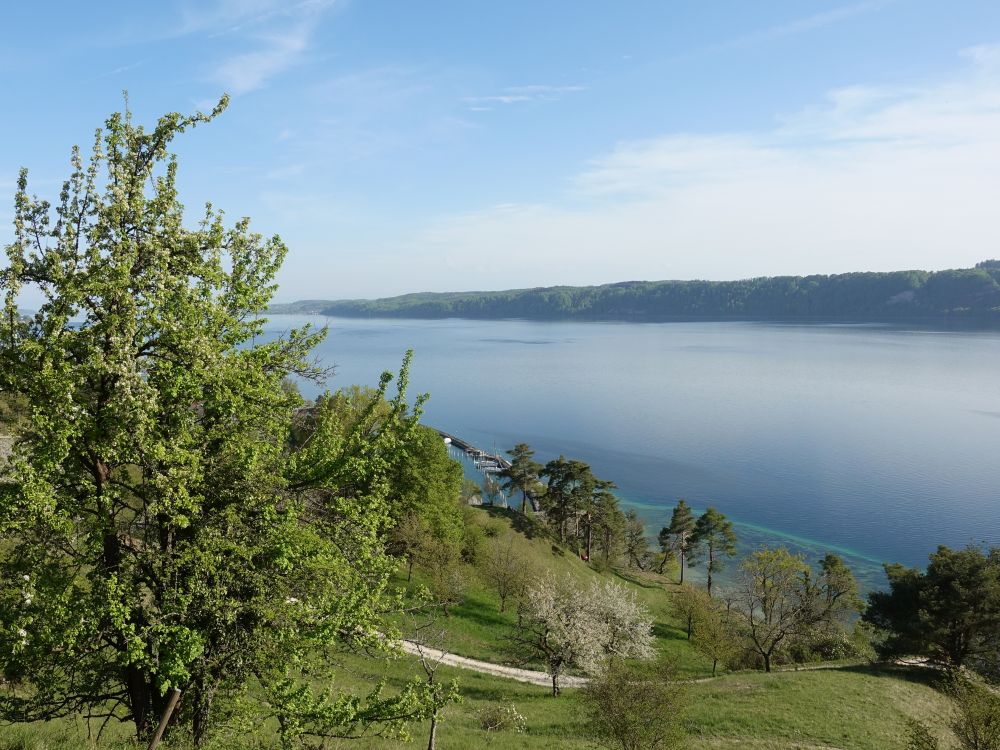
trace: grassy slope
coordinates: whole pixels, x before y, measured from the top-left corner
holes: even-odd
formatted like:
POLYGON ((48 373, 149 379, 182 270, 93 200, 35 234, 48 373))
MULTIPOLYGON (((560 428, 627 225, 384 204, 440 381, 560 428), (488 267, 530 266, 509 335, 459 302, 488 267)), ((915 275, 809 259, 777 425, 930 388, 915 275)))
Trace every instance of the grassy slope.
MULTIPOLYGON (((630 576, 630 584, 655 615, 658 648, 675 656, 683 676, 691 680, 688 722, 691 748, 748 748, 752 750, 811 750, 837 748, 848 750, 903 750, 906 717, 926 718, 943 737, 949 702, 926 683, 927 675, 918 670, 851 667, 771 674, 735 673, 704 681, 710 666, 688 644, 669 612, 668 595, 661 583, 630 576)), ((458 679, 464 702, 447 709, 439 731, 439 748, 461 750, 488 746, 553 750, 587 747, 584 707, 578 691, 568 690, 556 700, 543 688, 450 668, 440 668, 441 679, 458 679), (485 707, 501 702, 514 704, 527 720, 527 733, 490 735, 480 728, 478 716, 485 707)), ((448 647, 456 653, 503 663, 505 657, 497 645, 513 619, 512 613, 498 614, 496 596, 479 582, 471 586, 466 600, 446 622, 450 632, 448 647)), ((0 728, 0 750, 65 750, 87 746, 83 723, 53 722, 42 726, 0 728)), ((399 687, 421 671, 410 656, 387 662, 345 656, 342 687, 362 691, 382 677, 392 687, 399 687)), ((576 576, 582 583, 599 575, 571 553, 554 549, 551 541, 540 534, 531 539, 517 532, 512 538, 520 553, 540 569, 550 568, 576 576)), ((336 743, 329 747, 365 749, 426 746, 426 726, 416 726, 412 744, 377 738, 336 743)), ((484 510, 473 517, 477 523, 494 526, 504 540, 515 518, 501 511, 484 510)), ((226 746, 255 748, 271 747, 272 732, 265 729, 226 746)))

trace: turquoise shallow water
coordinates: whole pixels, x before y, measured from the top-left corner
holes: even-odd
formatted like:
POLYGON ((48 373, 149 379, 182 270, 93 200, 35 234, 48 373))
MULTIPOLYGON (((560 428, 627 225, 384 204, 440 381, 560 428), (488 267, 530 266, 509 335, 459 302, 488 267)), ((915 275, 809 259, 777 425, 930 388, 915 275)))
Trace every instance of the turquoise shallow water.
POLYGON ((920 330, 875 326, 798 326, 750 323, 541 323, 518 321, 325 320, 317 317, 273 316, 269 336, 305 322, 330 323, 330 333, 318 354, 338 369, 329 386, 375 382, 383 369, 397 369, 406 348, 414 348, 411 390, 431 393, 423 421, 488 448, 506 449, 520 440, 532 444, 543 461, 561 453, 591 462, 597 475, 616 481, 623 501, 637 508, 655 532, 679 496, 698 508, 714 505, 737 521, 744 544, 783 543, 815 556, 831 549, 845 555, 869 586, 879 584, 881 560, 921 565, 937 544, 1000 543, 1000 378, 1000 333, 920 330))

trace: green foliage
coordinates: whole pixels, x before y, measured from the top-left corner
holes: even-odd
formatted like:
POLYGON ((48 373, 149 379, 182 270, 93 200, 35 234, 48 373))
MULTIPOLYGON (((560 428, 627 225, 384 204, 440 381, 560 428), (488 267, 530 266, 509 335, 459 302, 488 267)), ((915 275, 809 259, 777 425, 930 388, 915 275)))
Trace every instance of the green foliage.
POLYGON ((592 731, 604 747, 625 750, 666 750, 683 747, 685 741, 684 722, 687 695, 683 685, 677 681, 675 669, 670 661, 661 661, 652 668, 631 666, 616 660, 600 675, 594 678, 584 690, 584 698, 592 731))
POLYGON ((419 440, 405 399, 407 360, 394 399, 384 401, 391 374, 384 374, 375 397, 345 420, 335 407, 316 409, 306 442, 295 439, 299 395, 284 385, 289 377, 321 378, 308 355, 324 333, 301 328, 270 344, 258 342, 285 245, 251 232, 246 218, 229 228, 209 205, 196 230, 185 227, 175 187, 177 162, 166 150, 174 137, 222 112, 225 99, 210 116, 165 115, 151 132, 133 124, 129 112, 113 115, 97 135, 89 163, 74 149, 71 173, 55 206, 28 194, 26 171, 18 179, 14 236, 0 280, 5 305, 0 327, 0 390, 26 404, 27 416, 14 449, 0 508, 0 670, 27 687, 0 693, 0 717, 13 723, 92 713, 133 722, 138 739, 149 736, 171 686, 184 691, 177 727, 202 743, 221 718, 243 705, 259 720, 276 719, 286 744, 305 737, 346 736, 367 731, 404 732, 406 721, 424 716, 437 700, 418 685, 388 694, 378 687, 364 698, 332 690, 332 653, 346 648, 385 651, 392 630, 380 614, 395 606, 386 586, 396 562, 384 552, 394 456, 419 440), (39 289, 45 302, 30 320, 17 315, 16 301, 23 288, 39 289))
POLYGON ((538 481, 542 466, 533 460, 534 452, 526 443, 519 443, 507 452, 511 459, 511 465, 502 471, 500 475, 503 479, 503 487, 510 493, 517 491, 522 493, 521 513, 525 513, 528 493, 534 489, 538 481))
POLYGON ((713 507, 709 507, 697 520, 690 536, 688 552, 688 563, 693 566, 699 563, 703 555, 706 560, 707 578, 707 592, 711 594, 714 574, 723 569, 722 555, 730 557, 735 556, 737 538, 731 521, 713 507))
POLYGON ((958 676, 946 691, 952 698, 957 710, 950 723, 951 728, 958 739, 962 750, 1000 750, 1000 696, 993 690, 958 676))
POLYGON ((672 512, 669 525, 662 528, 658 535, 658 539, 663 555, 664 564, 661 564, 661 573, 669 555, 675 553, 679 556, 680 584, 684 583, 684 570, 691 544, 691 538, 695 528, 695 521, 692 511, 684 499, 680 499, 672 512))
POLYGON ((916 719, 911 718, 907 722, 907 739, 906 750, 939 750, 940 745, 936 737, 932 734, 927 725, 916 719))
POLYGON ((801 556, 790 554, 786 548, 771 549, 763 548, 752 553, 740 563, 740 582, 734 614, 742 620, 749 640, 763 663, 765 671, 770 671, 775 657, 789 650, 802 659, 822 648, 832 648, 831 644, 843 644, 844 650, 854 645, 850 628, 860 606, 855 579, 839 557, 827 554, 820 563, 820 571, 813 582, 813 572, 801 556))
POLYGON ((540 320, 554 319, 659 321, 681 318, 779 319, 784 318, 830 318, 876 320, 936 317, 996 319, 1000 301, 1000 269, 988 261, 972 269, 957 269, 932 272, 910 270, 884 273, 861 272, 836 275, 757 278, 734 281, 635 281, 588 287, 556 287, 485 292, 423 293, 366 301, 351 300, 315 303, 308 307, 288 306, 290 312, 319 312, 334 316, 434 318, 460 317, 479 319, 520 318, 540 320))
POLYGON ((919 654, 946 661, 954 666, 967 665, 987 674, 998 672, 998 651, 1000 647, 1000 548, 992 548, 987 552, 976 546, 957 551, 942 546, 932 554, 925 572, 896 565, 885 566, 891 590, 870 593, 865 619, 888 634, 880 649, 884 655, 919 654))

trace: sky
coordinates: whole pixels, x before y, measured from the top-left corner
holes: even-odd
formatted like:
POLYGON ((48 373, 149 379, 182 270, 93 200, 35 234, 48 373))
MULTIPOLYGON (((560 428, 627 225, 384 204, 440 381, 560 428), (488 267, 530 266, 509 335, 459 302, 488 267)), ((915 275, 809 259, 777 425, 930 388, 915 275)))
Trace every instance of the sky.
POLYGON ((208 111, 225 91, 233 98, 224 115, 176 140, 181 196, 193 224, 208 200, 233 219, 250 215, 258 232, 280 235, 291 248, 280 278, 279 301, 372 297, 419 291, 482 290, 643 279, 731 279, 770 275, 963 267, 1000 254, 1000 2, 887 0, 840 1, 486 0, 217 0, 146 3, 104 2, 9 3, 0 30, 0 80, 7 104, 0 129, 0 245, 10 241, 14 185, 19 167, 29 167, 31 191, 54 199, 67 173, 71 145, 89 146, 95 128, 122 106, 124 89, 136 119, 151 124, 165 111, 208 111))

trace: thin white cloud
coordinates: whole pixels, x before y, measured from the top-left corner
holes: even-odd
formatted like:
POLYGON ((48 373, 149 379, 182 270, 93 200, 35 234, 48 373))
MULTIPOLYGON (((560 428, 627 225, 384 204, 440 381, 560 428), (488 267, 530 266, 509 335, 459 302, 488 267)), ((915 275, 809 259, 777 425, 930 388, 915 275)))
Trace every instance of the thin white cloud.
POLYGON ((412 289, 523 287, 527 268, 531 284, 592 283, 633 278, 726 278, 776 274, 967 266, 985 257, 995 257, 1000 240, 996 209, 1000 193, 1000 65, 1000 47, 980 47, 963 54, 970 65, 947 81, 895 88, 856 86, 833 91, 819 104, 782 119, 769 132, 673 133, 647 140, 622 143, 582 169, 560 201, 537 204, 510 204, 440 219, 401 245, 396 261, 412 289))
POLYGON ((335 0, 307 0, 295 3, 283 3, 272 0, 250 0, 246 3, 235 0, 222 0, 207 6, 192 6, 185 16, 181 33, 207 33, 213 36, 226 35, 235 37, 251 49, 233 54, 215 65, 210 78, 232 93, 239 94, 258 89, 304 60, 315 30, 325 11, 335 5, 335 0))
POLYGON ((463 98, 464 102, 471 111, 488 111, 492 109, 494 104, 505 105, 538 101, 555 101, 565 94, 584 91, 586 87, 574 85, 559 86, 555 85, 534 84, 528 85, 507 87, 497 94, 480 96, 470 96, 463 98))
POLYGON ((783 23, 714 45, 709 50, 718 51, 761 44, 779 39, 813 31, 880 10, 891 4, 892 0, 869 0, 824 11, 783 23))

